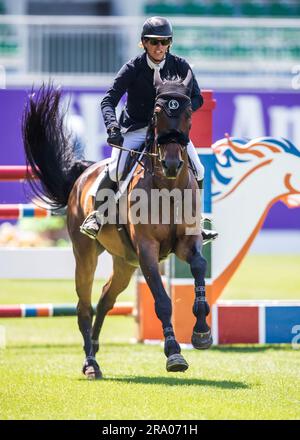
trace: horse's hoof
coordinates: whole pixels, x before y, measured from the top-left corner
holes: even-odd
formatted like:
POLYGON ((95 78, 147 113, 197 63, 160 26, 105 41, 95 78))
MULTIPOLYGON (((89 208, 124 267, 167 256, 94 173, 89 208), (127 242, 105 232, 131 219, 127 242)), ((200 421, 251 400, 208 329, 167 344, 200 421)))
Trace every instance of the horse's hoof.
POLYGON ((191 341, 194 348, 199 349, 208 349, 212 345, 213 341, 211 333, 211 330, 207 331, 209 332, 202 333, 198 333, 194 331, 192 337, 191 341))
POLYGON ((102 378, 102 374, 100 370, 95 369, 93 366, 88 366, 90 367, 87 367, 84 373, 84 374, 88 380, 95 380, 100 379, 102 378))
POLYGON ((168 372, 182 372, 187 370, 189 366, 188 364, 182 355, 178 353, 179 354, 174 354, 168 357, 166 365, 166 368, 168 372))
POLYGON ((82 371, 85 376, 88 380, 94 380, 101 379, 102 377, 102 373, 99 366, 96 361, 90 362, 85 361, 82 371))

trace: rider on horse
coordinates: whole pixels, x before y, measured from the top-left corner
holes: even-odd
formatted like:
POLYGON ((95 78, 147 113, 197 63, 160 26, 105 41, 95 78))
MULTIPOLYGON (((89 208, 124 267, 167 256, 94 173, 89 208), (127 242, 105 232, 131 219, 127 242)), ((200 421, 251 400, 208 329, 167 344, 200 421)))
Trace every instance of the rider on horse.
MULTIPOLYGON (((185 60, 174 55, 169 52, 172 41, 173 33, 171 23, 164 17, 153 17, 146 20, 143 26, 141 37, 144 53, 126 63, 118 73, 111 88, 108 90, 101 103, 102 112, 108 135, 107 143, 134 150, 138 150, 145 141, 148 126, 153 113, 156 90, 153 82, 154 72, 157 68, 162 79, 178 77, 185 78, 190 68, 189 64, 185 60), (121 98, 127 91, 127 102, 121 114, 119 121, 117 121, 115 110, 121 98)), ((112 160, 109 164, 99 185, 98 191, 105 189, 117 190, 117 182, 121 179, 129 152, 112 149, 112 160)), ((101 220, 96 211, 92 211, 84 221, 80 228, 81 232, 95 240, 102 225, 101 220)), ((190 140, 187 146, 187 152, 190 160, 194 166, 196 179, 201 190, 204 176, 204 170, 194 146, 190 140)), ((192 111, 196 110, 202 106, 203 101, 197 81, 193 73, 193 79, 191 95, 192 111)), ((210 240, 216 238, 217 232, 202 229, 203 240, 210 240)))

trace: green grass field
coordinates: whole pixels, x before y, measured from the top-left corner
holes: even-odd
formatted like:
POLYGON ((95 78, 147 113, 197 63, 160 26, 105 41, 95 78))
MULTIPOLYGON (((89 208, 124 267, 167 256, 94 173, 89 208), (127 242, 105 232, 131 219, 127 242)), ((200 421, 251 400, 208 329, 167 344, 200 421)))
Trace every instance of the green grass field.
MULTIPOLYGON (((102 343, 98 357, 104 376, 103 380, 95 382, 87 381, 80 372, 83 360, 82 342, 75 317, 59 318, 0 319, 0 325, 6 327, 7 349, 0 349, 0 419, 135 419, 300 419, 300 351, 288 345, 240 346, 215 347, 207 351, 183 350, 183 354, 191 366, 186 373, 166 373, 165 360, 162 347, 131 343, 137 327, 132 317, 107 317, 101 338, 102 343)), ((249 255, 224 293, 224 298, 255 299, 300 299, 299 256, 250 256, 249 255)), ((76 302, 72 281, 0 281, 0 304, 11 303, 76 302)), ((133 300, 133 283, 121 297, 121 301, 133 300)), ((102 282, 97 282, 94 291, 95 302, 102 282)))

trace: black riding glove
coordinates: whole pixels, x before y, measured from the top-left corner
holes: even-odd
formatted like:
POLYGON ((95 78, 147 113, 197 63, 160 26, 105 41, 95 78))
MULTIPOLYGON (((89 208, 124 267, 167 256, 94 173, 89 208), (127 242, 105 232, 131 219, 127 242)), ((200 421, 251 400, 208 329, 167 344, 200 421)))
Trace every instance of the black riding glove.
POLYGON ((121 146, 123 145, 124 138, 123 137, 121 134, 120 128, 118 127, 113 126, 113 127, 107 129, 108 136, 107 140, 108 144, 111 144, 121 146))

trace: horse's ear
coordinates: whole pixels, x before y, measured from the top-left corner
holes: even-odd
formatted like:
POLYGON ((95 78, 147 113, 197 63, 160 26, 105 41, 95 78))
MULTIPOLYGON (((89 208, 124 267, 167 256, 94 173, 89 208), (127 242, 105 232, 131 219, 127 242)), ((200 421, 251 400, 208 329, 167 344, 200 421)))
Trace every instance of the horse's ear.
POLYGON ((163 82, 160 76, 160 72, 158 71, 161 69, 154 69, 154 78, 153 82, 155 87, 156 88, 161 85, 163 84, 163 82))
POLYGON ((190 69, 189 69, 185 79, 182 82, 182 83, 185 87, 189 88, 192 78, 192 73, 190 69))

